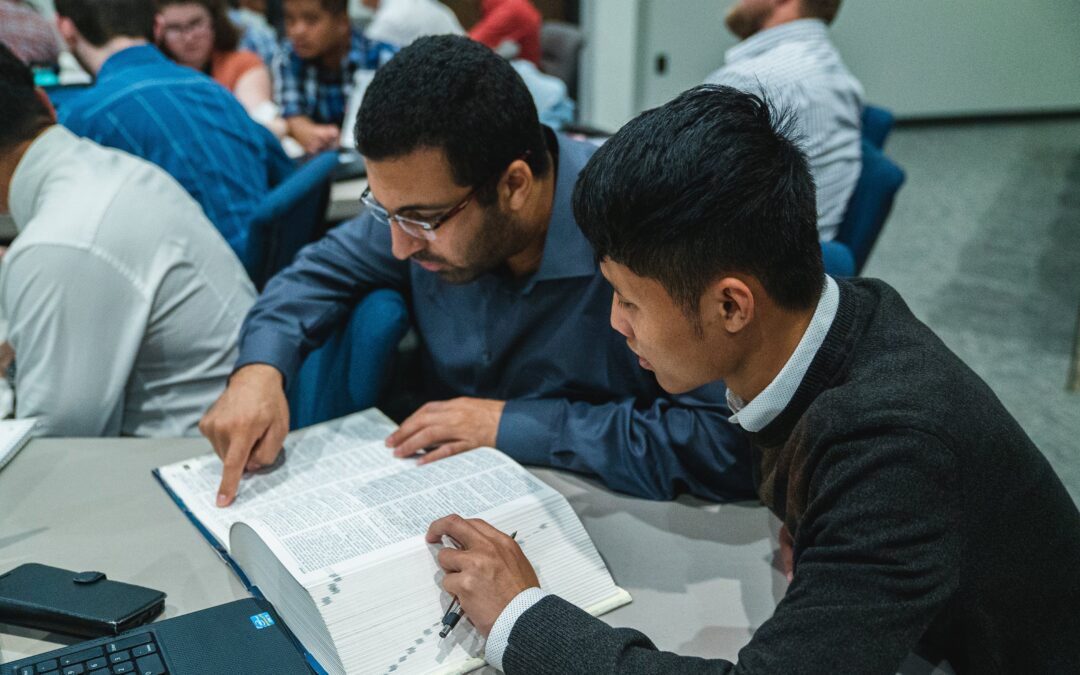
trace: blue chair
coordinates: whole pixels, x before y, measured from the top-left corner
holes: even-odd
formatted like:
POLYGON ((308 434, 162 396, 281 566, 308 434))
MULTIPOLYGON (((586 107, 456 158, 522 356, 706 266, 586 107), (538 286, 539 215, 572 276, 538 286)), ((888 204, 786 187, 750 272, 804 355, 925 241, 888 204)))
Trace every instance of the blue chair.
POLYGON ((862 170, 835 239, 849 249, 854 259, 854 273, 860 273, 890 212, 897 192, 905 180, 904 172, 869 141, 864 139, 862 143, 862 170))
POLYGON ((252 219, 245 266, 257 289, 262 289, 270 278, 280 270, 291 263, 298 250, 315 238, 321 229, 329 198, 332 176, 338 162, 337 151, 327 151, 312 158, 295 170, 274 187, 260 205, 252 219))
POLYGON ((888 110, 870 105, 865 105, 861 116, 862 138, 868 141, 881 151, 895 124, 895 116, 888 110))
POLYGON ((824 267, 826 273, 834 277, 850 277, 855 276, 855 261, 853 255, 847 246, 834 240, 820 243, 824 267))
POLYGON ((297 429, 374 406, 389 380, 398 345, 410 326, 406 302, 399 293, 386 289, 370 292, 357 304, 346 325, 336 332, 320 347, 308 355, 289 388, 290 428, 297 429))

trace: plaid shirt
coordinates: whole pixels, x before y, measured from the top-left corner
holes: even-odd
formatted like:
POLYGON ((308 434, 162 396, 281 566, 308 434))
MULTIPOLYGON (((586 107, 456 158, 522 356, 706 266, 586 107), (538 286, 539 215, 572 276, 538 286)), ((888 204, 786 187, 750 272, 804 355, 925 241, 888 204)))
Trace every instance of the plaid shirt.
POLYGON ((59 36, 48 21, 29 6, 7 0, 0 0, 0 43, 4 44, 19 58, 28 64, 57 64, 60 52, 59 36))
POLYGON ((274 60, 274 100, 281 108, 283 117, 304 115, 319 123, 340 125, 343 121, 347 101, 352 88, 355 74, 358 70, 373 70, 386 63, 396 53, 397 47, 368 39, 356 31, 352 31, 350 49, 341 62, 341 68, 334 72, 327 71, 315 60, 303 60, 294 52, 290 41, 285 41, 274 60))

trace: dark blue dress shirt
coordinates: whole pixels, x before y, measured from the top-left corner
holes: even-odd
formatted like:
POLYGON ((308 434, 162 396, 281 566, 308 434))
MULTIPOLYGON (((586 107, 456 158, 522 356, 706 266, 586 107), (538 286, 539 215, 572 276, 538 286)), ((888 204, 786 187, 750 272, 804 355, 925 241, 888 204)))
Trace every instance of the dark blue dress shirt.
POLYGON ((126 48, 104 61, 94 86, 61 107, 60 122, 73 132, 107 146, 117 148, 157 164, 176 179, 193 197, 241 260, 247 262, 247 244, 252 214, 262 198, 269 192, 272 169, 291 163, 272 134, 253 121, 232 94, 204 74, 168 60, 156 47, 146 45, 126 48))
POLYGON ((359 298, 374 288, 387 287, 400 291, 410 303, 413 322, 424 346, 428 395, 434 399, 465 396, 506 400, 495 445, 519 461, 598 475, 612 488, 640 496, 668 499, 685 490, 710 499, 752 498, 754 494, 749 465, 749 447, 741 431, 729 423, 723 383, 715 383, 685 396, 667 396, 608 322, 613 290, 601 275, 592 250, 572 216, 571 197, 576 178, 595 148, 590 145, 551 135, 558 148, 558 172, 552 213, 540 269, 525 279, 490 272, 465 285, 449 285, 417 265, 392 257, 389 228, 366 214, 331 231, 326 237, 302 250, 293 265, 272 279, 244 323, 237 367, 253 363, 270 363, 291 379, 305 354, 323 342, 344 321, 359 298))

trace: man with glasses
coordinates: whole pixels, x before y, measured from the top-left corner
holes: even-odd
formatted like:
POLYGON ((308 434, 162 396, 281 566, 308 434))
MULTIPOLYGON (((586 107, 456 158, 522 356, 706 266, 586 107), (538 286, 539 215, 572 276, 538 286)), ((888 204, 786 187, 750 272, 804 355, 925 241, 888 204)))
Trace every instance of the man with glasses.
POLYGON ((377 288, 393 288, 407 296, 422 345, 427 403, 406 419, 386 443, 402 458, 426 450, 423 462, 491 444, 521 461, 599 475, 612 488, 652 498, 668 498, 686 490, 714 500, 752 495, 744 438, 729 422, 722 384, 668 397, 608 323, 612 293, 573 217, 570 202, 575 180, 595 148, 557 135, 540 125, 530 95, 511 65, 482 45, 456 35, 420 38, 378 71, 364 98, 357 124, 358 148, 368 163, 367 212, 302 251, 292 266, 273 278, 246 321, 240 337, 240 355, 228 388, 200 424, 225 464, 217 504, 231 504, 244 471, 273 463, 289 426, 285 390, 306 353, 323 342, 345 319, 358 298, 377 288))

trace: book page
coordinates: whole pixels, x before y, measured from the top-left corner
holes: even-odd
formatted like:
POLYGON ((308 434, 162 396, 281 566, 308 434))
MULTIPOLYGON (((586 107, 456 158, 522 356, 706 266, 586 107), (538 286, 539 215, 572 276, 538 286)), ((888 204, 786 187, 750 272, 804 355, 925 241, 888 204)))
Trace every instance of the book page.
POLYGON ((429 464, 377 477, 338 480, 329 496, 316 492, 275 501, 275 508, 243 521, 255 529, 300 583, 307 586, 324 581, 330 568, 339 574, 346 574, 377 557, 393 556, 399 549, 398 545, 423 535, 434 520, 453 513, 472 518, 531 494, 556 495, 555 491, 502 453, 490 448, 480 448, 429 464), (318 521, 307 516, 313 510, 323 515, 318 521))
POLYGON ((30 438, 36 423, 37 418, 26 418, 0 421, 0 468, 4 467, 18 452, 30 438))
POLYGON ((236 501, 228 508, 218 508, 215 503, 223 466, 219 458, 213 453, 163 467, 159 470, 161 477, 183 503, 227 551, 229 528, 234 522, 266 517, 280 526, 283 531, 303 531, 350 507, 349 486, 405 470, 413 466, 416 460, 394 458, 383 440, 397 428, 390 419, 374 408, 366 411, 290 433, 285 442, 286 462, 269 474, 246 475, 241 482, 236 501))

